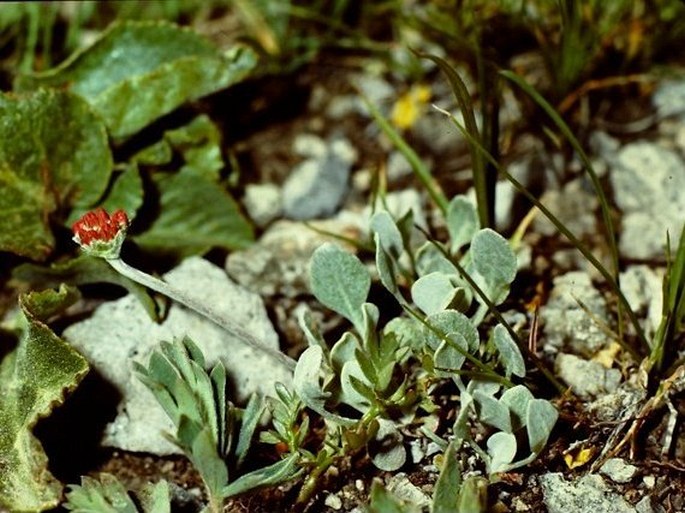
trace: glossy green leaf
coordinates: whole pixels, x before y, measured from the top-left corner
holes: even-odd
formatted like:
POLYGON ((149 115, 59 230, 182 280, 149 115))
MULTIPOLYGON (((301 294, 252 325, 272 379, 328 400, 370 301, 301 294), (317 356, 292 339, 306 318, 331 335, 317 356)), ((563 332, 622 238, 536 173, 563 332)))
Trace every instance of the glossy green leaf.
POLYGON ((365 330, 362 308, 370 289, 371 279, 365 267, 357 257, 348 253, 332 243, 325 243, 315 251, 310 261, 310 284, 312 292, 320 302, 352 322, 361 335, 365 330))
POLYGON ((52 290, 27 294, 20 297, 19 304, 28 324, 16 349, 5 356, 0 367, 0 382, 4 385, 0 398, 0 501, 0 506, 15 511, 39 511, 55 507, 61 498, 62 486, 48 471, 47 458, 39 442, 31 432, 39 418, 49 415, 52 409, 63 402, 65 393, 74 389, 88 371, 88 363, 72 347, 54 334, 40 319, 54 310, 62 299, 65 307, 73 297, 65 286, 57 292, 52 290))
POLYGON ((86 208, 95 204, 106 190, 111 173, 112 161, 104 126, 85 101, 75 95, 60 91, 40 91, 24 95, 0 94, 0 170, 0 250, 8 251, 37 260, 45 260, 55 243, 50 224, 51 217, 56 211, 64 212, 74 208, 86 208))
POLYGON ((82 254, 79 257, 62 262, 54 263, 49 268, 33 264, 23 264, 15 268, 12 274, 13 278, 27 282, 36 287, 54 287, 62 283, 78 285, 97 283, 110 283, 124 287, 137 297, 153 320, 157 320, 158 316, 156 304, 145 287, 123 276, 115 270, 103 259, 82 254))
POLYGON ((524 360, 519 348, 507 330, 501 325, 497 325, 493 330, 493 340, 501 361, 505 368, 505 374, 509 378, 512 374, 519 377, 525 377, 526 371, 524 360))
POLYGON ((66 88, 84 97, 103 118, 112 136, 119 139, 130 136, 187 101, 202 97, 242 80, 256 65, 256 53, 246 47, 237 47, 224 56, 204 39, 194 32, 165 22, 147 22, 127 21, 112 24, 92 45, 77 52, 59 66, 43 73, 20 77, 15 85, 19 89, 34 89, 40 87, 66 88))
POLYGON ((223 187, 192 167, 186 167, 174 174, 162 174, 154 180, 160 196, 159 215, 145 232, 133 237, 136 243, 148 251, 162 253, 170 253, 180 257, 203 253, 214 247, 229 249, 239 249, 248 246, 254 238, 252 227, 240 212, 237 204, 223 187))
POLYGON ((453 254, 458 251, 465 245, 469 243, 477 231, 480 227, 477 210, 473 204, 464 196, 456 196, 450 201, 446 215, 446 221, 447 227, 450 237, 450 250, 453 254))

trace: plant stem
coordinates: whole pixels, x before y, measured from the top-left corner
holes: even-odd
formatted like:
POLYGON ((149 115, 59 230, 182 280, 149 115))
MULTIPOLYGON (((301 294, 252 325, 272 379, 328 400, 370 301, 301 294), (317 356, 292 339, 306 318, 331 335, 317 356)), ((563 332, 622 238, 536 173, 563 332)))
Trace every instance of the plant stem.
POLYGON ((114 269, 122 275, 146 287, 166 296, 205 317, 255 350, 266 354, 291 370, 295 369, 296 361, 281 352, 269 347, 235 322, 228 319, 214 310, 187 295, 165 282, 126 264, 121 258, 105 259, 114 269))

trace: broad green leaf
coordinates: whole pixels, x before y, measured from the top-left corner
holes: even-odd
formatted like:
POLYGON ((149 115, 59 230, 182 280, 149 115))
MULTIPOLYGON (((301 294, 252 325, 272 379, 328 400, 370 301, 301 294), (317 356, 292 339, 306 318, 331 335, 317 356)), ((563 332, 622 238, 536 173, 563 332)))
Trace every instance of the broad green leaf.
POLYGON ((310 284, 312 292, 320 302, 352 322, 359 334, 363 334, 365 330, 362 307, 369 293, 371 280, 366 268, 357 257, 346 252, 332 243, 325 243, 315 251, 310 261, 310 284))
POLYGON ((468 304, 466 304, 466 294, 464 289, 458 286, 458 281, 455 275, 450 275, 440 272, 432 272, 421 277, 413 283, 411 290, 412 300, 425 314, 430 315, 452 308, 458 310, 468 308, 468 304))
POLYGON ((479 338, 477 330, 470 320, 463 314, 454 310, 447 310, 426 317, 426 322, 430 325, 432 329, 424 328, 426 343, 435 351, 442 342, 444 337, 451 333, 459 333, 466 341, 470 352, 476 351, 479 346, 479 338))
POLYGON ((256 488, 275 485, 295 478, 302 472, 298 465, 299 454, 296 453, 283 460, 251 472, 242 476, 222 489, 222 495, 225 499, 248 491, 256 488))
POLYGON ((502 236, 490 229, 481 229, 473 238, 471 245, 470 254, 473 266, 485 282, 484 290, 490 299, 497 304, 505 299, 508 287, 513 281, 516 275, 516 268, 517 264, 516 257, 508 243, 502 236))
POLYGON ((455 196, 450 202, 447 210, 446 219, 447 228, 450 236, 450 251, 455 254, 458 251, 466 244, 470 242, 480 226, 477 212, 475 207, 465 196, 455 196))
MULTIPOLYGON (((96 205, 103 208, 107 211, 111 212, 121 209, 126 212, 130 220, 134 219, 138 210, 143 205, 143 197, 144 193, 142 180, 136 164, 134 163, 129 165, 114 178, 111 188, 104 199, 96 205)), ((71 224, 80 218, 92 208, 83 207, 76 208, 69 214, 68 224, 71 224)))
POLYGON ((75 95, 60 91, 40 91, 24 95, 0 94, 0 171, 0 250, 8 251, 37 260, 45 260, 55 244, 50 222, 54 212, 65 212, 73 208, 86 208, 95 204, 106 190, 111 173, 112 161, 104 126, 85 101, 75 95))
POLYGON ((524 360, 519 348, 507 330, 501 325, 497 325, 493 330, 493 340, 499 354, 500 359, 504 366, 506 376, 510 377, 512 374, 519 377, 525 377, 526 371, 524 360))
POLYGON ((517 451, 517 443, 516 438, 513 434, 504 432, 497 432, 490 437, 487 442, 488 453, 491 458, 489 472, 494 473, 504 471, 511 462, 513 461, 517 451))
POLYGON ((157 320, 158 316, 156 304, 145 287, 123 276, 115 270, 103 259, 82 254, 76 258, 52 264, 49 268, 33 264, 23 264, 15 268, 12 274, 13 278, 30 283, 35 287, 53 287, 63 283, 74 285, 79 285, 95 283, 110 283, 122 286, 137 297, 153 320, 157 320))
POLYGON ((52 290, 32 293, 20 296, 19 303, 22 311, 27 320, 27 327, 16 349, 5 356, 0 366, 0 379, 3 389, 0 399, 0 500, 0 506, 15 511, 40 511, 55 507, 61 498, 62 486, 49 472, 47 466, 48 462, 40 444, 31 431, 40 418, 49 415, 52 409, 63 402, 65 393, 74 389, 88 371, 88 363, 71 346, 58 337, 40 320, 42 316, 54 310, 61 297, 66 302, 70 301, 71 295, 66 287, 61 287, 58 293, 52 290))
POLYGON ((457 509, 457 503, 460 489, 462 485, 462 479, 460 467, 457 459, 456 448, 456 443, 451 440, 443 456, 443 465, 439 476, 435 486, 432 507, 432 513, 454 513, 457 509))
POLYGON ((403 466, 406 461, 406 450, 403 444, 404 437, 393 421, 378 418, 379 428, 373 440, 369 442, 368 449, 374 465, 381 470, 389 472, 394 472, 403 466))
POLYGON ((40 87, 66 88, 84 97, 103 118, 112 136, 119 139, 130 136, 187 101, 202 97, 242 80, 256 66, 256 53, 246 47, 237 47, 224 56, 195 32, 164 22, 141 22, 127 21, 112 24, 92 45, 77 52, 59 66, 46 72, 18 78, 16 85, 18 89, 34 89, 40 87))
POLYGON ((204 174, 189 166, 174 174, 163 174, 154 180, 160 196, 159 215, 153 222, 149 229, 132 239, 143 248, 152 252, 173 254, 180 257, 203 253, 214 247, 229 249, 237 249, 244 248, 252 242, 254 236, 252 227, 240 212, 236 203, 222 186, 206 178, 204 174))
POLYGON ((528 404, 526 419, 526 427, 531 451, 535 454, 539 454, 545 446, 558 417, 558 413, 555 407, 549 401, 542 399, 533 399, 528 404))

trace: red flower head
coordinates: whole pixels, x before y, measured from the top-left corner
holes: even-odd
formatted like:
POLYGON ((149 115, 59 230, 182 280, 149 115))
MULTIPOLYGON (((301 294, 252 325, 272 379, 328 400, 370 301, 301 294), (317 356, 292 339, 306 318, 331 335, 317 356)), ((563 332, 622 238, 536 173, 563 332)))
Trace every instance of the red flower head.
POLYGON ((117 210, 110 216, 102 207, 85 214, 73 224, 72 229, 74 233, 73 239, 88 253, 105 258, 118 258, 121 246, 123 242, 129 222, 127 215, 123 210, 117 210))

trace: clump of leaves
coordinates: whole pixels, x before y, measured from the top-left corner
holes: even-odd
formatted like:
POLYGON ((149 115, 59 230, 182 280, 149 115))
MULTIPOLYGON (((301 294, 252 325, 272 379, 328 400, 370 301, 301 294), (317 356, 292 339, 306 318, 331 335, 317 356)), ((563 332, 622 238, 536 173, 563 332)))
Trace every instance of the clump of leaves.
POLYGON ((86 476, 82 477, 81 485, 69 485, 70 490, 66 495, 67 500, 64 505, 65 508, 76 513, 171 513, 171 507, 169 486, 166 481, 161 481, 155 484, 146 484, 134 500, 124 486, 114 475, 104 473, 100 475, 98 480, 86 476))
POLYGON ((134 369, 141 380, 152 392, 176 427, 176 432, 170 438, 187 456, 200 474, 205 485, 211 512, 221 512, 224 499, 258 487, 271 485, 297 477, 296 458, 291 456, 266 467, 246 473, 235 479, 228 479, 235 473, 239 473, 245 461, 256 429, 264 410, 263 399, 256 395, 251 398, 245 409, 239 409, 228 402, 226 395, 226 370, 221 362, 216 363, 209 373, 205 369, 205 361, 202 352, 188 337, 173 343, 162 342, 160 350, 153 352, 147 367, 134 361, 134 369))

